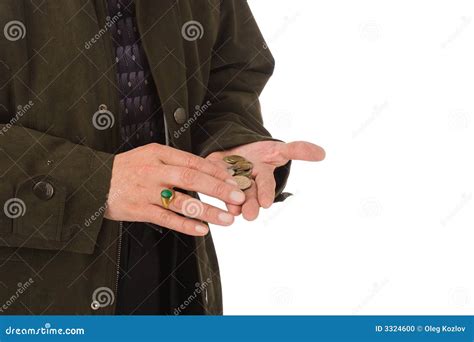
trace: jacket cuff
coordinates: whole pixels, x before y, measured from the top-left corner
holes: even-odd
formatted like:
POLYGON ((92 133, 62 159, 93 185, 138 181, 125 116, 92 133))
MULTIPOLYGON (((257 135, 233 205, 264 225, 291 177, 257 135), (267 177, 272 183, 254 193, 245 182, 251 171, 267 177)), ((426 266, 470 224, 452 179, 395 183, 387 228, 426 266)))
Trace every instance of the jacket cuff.
POLYGON ((109 189, 113 162, 113 155, 106 153, 94 151, 81 145, 73 153, 60 160, 62 165, 57 167, 58 172, 53 171, 31 177, 17 184, 15 188, 11 184, 11 190, 5 189, 1 194, 14 194, 11 198, 2 198, 3 208, 1 215, 0 246, 7 247, 20 247, 51 250, 62 250, 89 254, 93 253, 102 223, 109 189), (68 172, 62 166, 67 166, 68 172), (70 176, 65 175, 70 171, 70 176))
POLYGON ((285 200, 287 198, 293 195, 292 193, 287 192, 283 192, 283 191, 286 186, 287 182, 290 172, 291 165, 291 161, 288 162, 288 163, 282 166, 275 169, 274 173, 275 181, 276 181, 275 198, 274 202, 281 202, 285 200))

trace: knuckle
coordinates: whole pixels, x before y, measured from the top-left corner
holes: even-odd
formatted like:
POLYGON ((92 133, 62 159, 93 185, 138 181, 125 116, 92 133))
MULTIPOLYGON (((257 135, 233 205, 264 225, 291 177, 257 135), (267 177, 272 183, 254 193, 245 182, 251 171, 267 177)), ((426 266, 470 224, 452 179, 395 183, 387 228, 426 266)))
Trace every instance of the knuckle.
POLYGON ((226 184, 222 182, 217 182, 217 183, 214 187, 213 192, 216 196, 221 198, 225 196, 226 195, 228 191, 227 190, 228 188, 226 184))
POLYGON ((204 220, 208 222, 220 223, 221 221, 219 218, 219 214, 221 211, 215 208, 209 206, 209 207, 205 209, 204 214, 205 212, 205 218, 204 220))
POLYGON ((143 165, 138 168, 137 173, 141 175, 148 175, 152 173, 153 172, 152 170, 154 169, 153 166, 149 165, 143 165))
POLYGON ((159 151, 160 149, 160 145, 157 143, 151 143, 147 145, 146 146, 147 152, 151 153, 155 153, 159 151))
POLYGON ((194 169, 198 168, 200 163, 197 157, 190 155, 186 155, 184 158, 184 163, 185 167, 189 168, 194 169))
POLYGON ((194 170, 187 168, 181 172, 180 177, 181 182, 186 185, 190 185, 194 183, 196 180, 197 173, 194 170))
POLYGON ((176 196, 175 196, 172 202, 173 206, 179 210, 181 210, 183 206, 184 202, 185 201, 184 196, 180 195, 176 196))
POLYGON ((179 230, 184 233, 189 234, 190 229, 190 225, 187 219, 182 219, 179 225, 179 230))
POLYGON ((158 177, 159 179, 164 178, 169 175, 171 171, 169 166, 165 164, 160 164, 156 169, 155 173, 158 177))
POLYGON ((211 206, 204 205, 202 209, 202 215, 205 220, 210 221, 217 219, 217 217, 218 215, 216 210, 213 210, 211 206))
POLYGON ((158 220, 159 224, 164 226, 169 227, 171 222, 171 216, 168 212, 164 211, 166 212, 162 212, 158 213, 157 218, 157 222, 158 220))
POLYGON ((228 176, 228 173, 221 169, 215 165, 209 162, 205 164, 207 164, 209 168, 209 173, 212 177, 217 178, 222 178, 228 176))

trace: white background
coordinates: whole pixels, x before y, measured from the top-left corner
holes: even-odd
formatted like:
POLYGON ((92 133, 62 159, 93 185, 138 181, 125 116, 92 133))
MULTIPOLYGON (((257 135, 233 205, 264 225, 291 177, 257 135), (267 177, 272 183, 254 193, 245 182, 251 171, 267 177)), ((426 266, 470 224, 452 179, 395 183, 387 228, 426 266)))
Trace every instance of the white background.
POLYGON ((248 0, 277 63, 276 71, 261 98, 266 126, 274 136, 284 140, 308 140, 323 146, 327 152, 326 161, 315 164, 295 162, 287 188, 295 196, 262 212, 257 222, 248 223, 241 218, 230 228, 212 227, 219 256, 223 282, 225 314, 472 314, 474 310, 474 213, 473 209, 474 157, 474 3, 470 1, 380 1, 248 0))

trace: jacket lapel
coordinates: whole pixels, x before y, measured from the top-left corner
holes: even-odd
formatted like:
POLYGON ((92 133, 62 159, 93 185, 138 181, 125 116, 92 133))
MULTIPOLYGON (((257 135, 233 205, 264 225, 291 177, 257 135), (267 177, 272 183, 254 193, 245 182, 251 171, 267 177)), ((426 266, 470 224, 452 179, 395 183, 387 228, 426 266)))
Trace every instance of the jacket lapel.
POLYGON ((189 149, 190 141, 189 134, 183 134, 178 139, 174 138, 172 132, 180 128, 174 119, 173 114, 178 107, 188 110, 188 97, 186 83, 186 68, 181 33, 181 23, 178 4, 176 0, 136 0, 136 15, 143 46, 146 53, 164 112, 166 124, 173 144, 182 149, 189 149))

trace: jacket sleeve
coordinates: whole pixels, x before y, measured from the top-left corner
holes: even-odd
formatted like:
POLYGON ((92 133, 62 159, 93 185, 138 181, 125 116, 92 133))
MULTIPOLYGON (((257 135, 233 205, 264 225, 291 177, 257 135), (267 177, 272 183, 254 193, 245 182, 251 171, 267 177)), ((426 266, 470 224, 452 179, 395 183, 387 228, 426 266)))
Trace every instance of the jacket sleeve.
POLYGON ((93 252, 99 231, 101 227, 105 209, 106 197, 109 189, 113 159, 113 155, 93 150, 87 147, 28 128, 3 122, 0 127, 0 247, 20 247, 53 250, 62 250, 89 254, 93 252))
MULTIPOLYGON (((269 132, 264 128, 259 99, 261 93, 274 69, 274 59, 265 42, 246 1, 240 0, 222 0, 220 10, 220 28, 211 59, 211 69, 209 78, 207 99, 210 106, 192 129, 194 148, 194 152, 202 156, 206 156, 213 152, 224 150, 241 145, 264 140, 274 140, 269 132)), ((285 199, 285 195, 280 196, 288 178, 291 162, 275 170, 275 175, 277 183, 276 194, 276 201, 285 199)))

